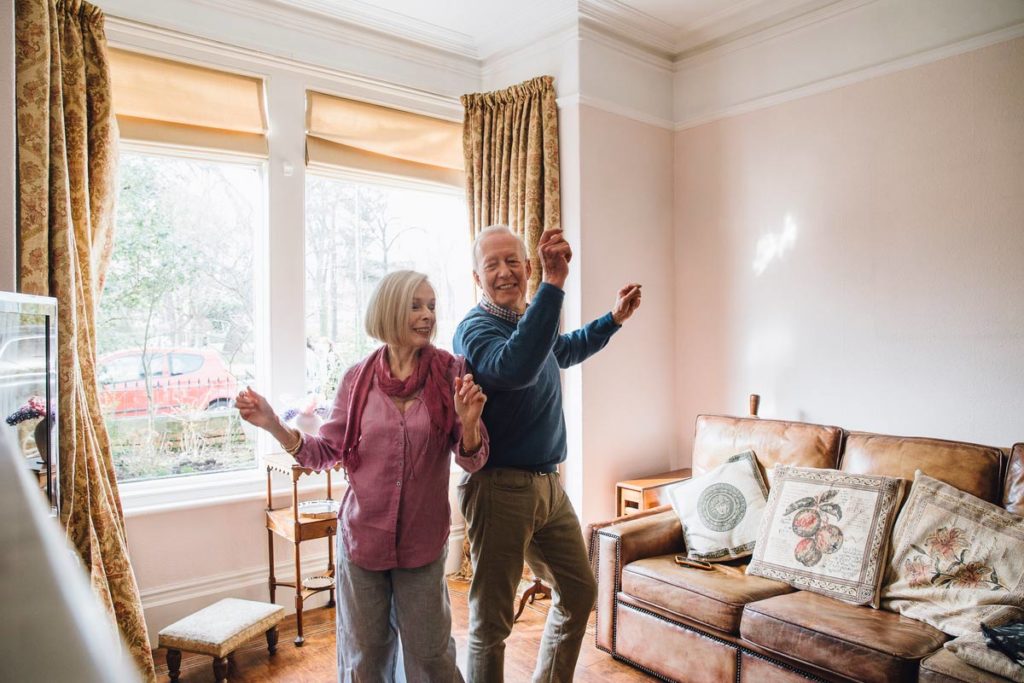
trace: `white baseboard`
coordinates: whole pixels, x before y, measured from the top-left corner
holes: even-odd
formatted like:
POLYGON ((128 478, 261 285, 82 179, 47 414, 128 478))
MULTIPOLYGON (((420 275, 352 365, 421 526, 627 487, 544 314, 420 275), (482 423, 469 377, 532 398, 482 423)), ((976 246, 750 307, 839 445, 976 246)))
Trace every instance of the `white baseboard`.
MULTIPOLYGON (((261 601, 269 601, 268 570, 266 565, 195 577, 185 581, 170 583, 142 590, 141 598, 152 647, 156 647, 158 631, 176 621, 223 598, 231 597, 261 601)), ((452 526, 445 572, 449 574, 457 572, 461 564, 461 550, 465 532, 464 525, 452 526)), ((303 575, 307 576, 327 566, 327 552, 317 552, 303 557, 303 575)), ((292 589, 281 586, 276 593, 276 603, 285 607, 287 615, 295 612, 292 589)), ((287 580, 294 576, 294 566, 290 559, 275 565, 275 576, 287 580)), ((307 599, 306 608, 314 608, 327 604, 328 592, 307 599)))

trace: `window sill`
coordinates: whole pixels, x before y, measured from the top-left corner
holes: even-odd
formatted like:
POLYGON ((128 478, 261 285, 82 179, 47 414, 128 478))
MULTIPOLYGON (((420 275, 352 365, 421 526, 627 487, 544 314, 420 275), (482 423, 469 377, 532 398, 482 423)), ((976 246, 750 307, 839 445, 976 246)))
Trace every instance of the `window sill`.
MULTIPOLYGON (((199 475, 194 475, 127 483, 119 487, 122 505, 126 518, 179 510, 199 508, 250 500, 266 500, 266 469, 261 465, 252 469, 199 475)), ((298 486, 300 494, 308 495, 326 491, 326 477, 321 473, 300 478, 298 486)), ((273 478, 273 495, 276 501, 280 496, 291 496, 291 483, 286 476, 275 474, 273 478)), ((346 486, 343 473, 335 473, 331 480, 334 498, 339 498, 346 486)))

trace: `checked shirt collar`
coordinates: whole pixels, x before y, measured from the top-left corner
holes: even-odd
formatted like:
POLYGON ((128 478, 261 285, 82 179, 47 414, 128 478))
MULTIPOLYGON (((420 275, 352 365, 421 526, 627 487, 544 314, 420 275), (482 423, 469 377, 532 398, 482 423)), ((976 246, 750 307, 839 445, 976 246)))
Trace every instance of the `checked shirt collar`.
POLYGON ((512 324, 517 325, 524 315, 510 309, 498 305, 489 300, 486 295, 482 295, 478 306, 487 313, 512 324))

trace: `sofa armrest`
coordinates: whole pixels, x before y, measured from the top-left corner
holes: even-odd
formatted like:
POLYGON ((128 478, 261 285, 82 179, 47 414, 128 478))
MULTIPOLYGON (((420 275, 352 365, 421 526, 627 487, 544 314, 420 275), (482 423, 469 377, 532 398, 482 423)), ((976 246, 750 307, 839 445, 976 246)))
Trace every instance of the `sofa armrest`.
POLYGON ((597 573, 598 541, 598 533, 601 529, 630 520, 634 520, 652 516, 672 509, 670 505, 662 505, 656 507, 636 512, 629 515, 625 515, 609 520, 597 522, 592 522, 587 525, 585 533, 585 539, 587 546, 588 558, 596 578, 597 573))
POLYGON ((621 587, 621 574, 623 566, 640 559, 684 551, 684 543, 681 523, 669 505, 651 510, 651 514, 632 515, 596 530, 596 551, 592 550, 598 583, 596 640, 599 648, 609 652, 614 652, 615 598, 621 587))

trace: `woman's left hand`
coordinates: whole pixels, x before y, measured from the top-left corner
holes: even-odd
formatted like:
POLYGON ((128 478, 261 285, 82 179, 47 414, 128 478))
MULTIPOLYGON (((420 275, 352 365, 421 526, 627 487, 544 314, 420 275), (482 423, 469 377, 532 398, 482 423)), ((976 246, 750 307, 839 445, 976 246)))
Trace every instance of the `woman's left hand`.
POLYGON ((455 379, 455 390, 454 399, 456 412, 464 428, 476 425, 479 420, 487 398, 480 386, 474 382, 471 373, 455 379))

